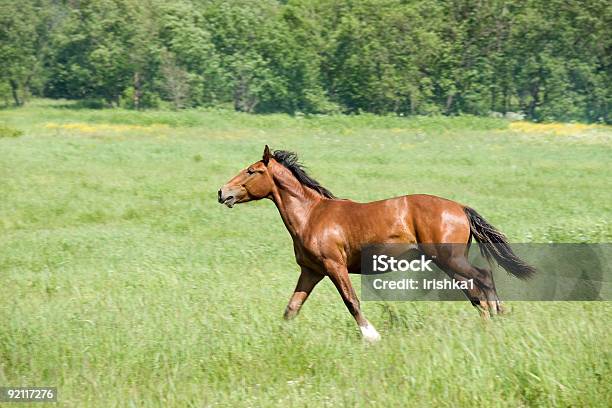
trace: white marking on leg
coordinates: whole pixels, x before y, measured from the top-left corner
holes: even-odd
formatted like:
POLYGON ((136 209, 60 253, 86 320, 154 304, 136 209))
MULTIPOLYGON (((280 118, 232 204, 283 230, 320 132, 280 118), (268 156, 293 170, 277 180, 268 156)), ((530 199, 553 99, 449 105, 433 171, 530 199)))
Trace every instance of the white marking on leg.
POLYGON ((364 339, 365 340, 372 343, 379 341, 381 338, 380 334, 377 331, 368 321, 365 326, 360 326, 360 328, 362 335, 364 339))

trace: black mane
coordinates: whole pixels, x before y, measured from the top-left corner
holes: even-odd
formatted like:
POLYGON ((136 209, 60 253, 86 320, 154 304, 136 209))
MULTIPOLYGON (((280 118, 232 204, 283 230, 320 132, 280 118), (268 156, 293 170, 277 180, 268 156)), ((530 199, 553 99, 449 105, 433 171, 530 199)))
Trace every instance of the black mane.
POLYGON ((330 191, 321 185, 307 174, 302 164, 299 163, 297 153, 280 150, 276 150, 273 155, 274 159, 292 172, 292 173, 298 180, 302 184, 314 190, 323 196, 332 199, 336 198, 330 191))

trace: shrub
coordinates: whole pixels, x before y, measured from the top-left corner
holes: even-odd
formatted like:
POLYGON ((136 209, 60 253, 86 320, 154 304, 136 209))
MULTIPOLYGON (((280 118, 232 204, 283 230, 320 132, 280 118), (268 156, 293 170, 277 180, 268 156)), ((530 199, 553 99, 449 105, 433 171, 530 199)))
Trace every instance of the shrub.
POLYGON ((11 137, 18 137, 23 135, 23 131, 1 124, 0 125, 0 138, 11 137))

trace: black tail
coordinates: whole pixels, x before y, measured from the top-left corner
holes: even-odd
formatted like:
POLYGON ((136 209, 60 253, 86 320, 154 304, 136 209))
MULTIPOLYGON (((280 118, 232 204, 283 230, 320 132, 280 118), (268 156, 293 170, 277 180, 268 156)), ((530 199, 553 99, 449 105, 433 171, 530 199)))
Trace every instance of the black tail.
POLYGON ((500 266, 513 275, 521 279, 527 279, 533 276, 536 271, 536 269, 519 258, 512 250, 504 234, 500 232, 491 225, 473 209, 465 206, 464 210, 468 218, 470 225, 471 234, 479 244, 481 253, 490 264, 494 258, 500 266))

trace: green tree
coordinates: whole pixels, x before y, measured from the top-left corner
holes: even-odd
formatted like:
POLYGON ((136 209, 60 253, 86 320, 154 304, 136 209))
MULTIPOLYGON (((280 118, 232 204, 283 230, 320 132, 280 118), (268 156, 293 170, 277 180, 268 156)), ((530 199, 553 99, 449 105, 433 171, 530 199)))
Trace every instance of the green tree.
POLYGON ((0 4, 0 61, 2 61, 0 68, 0 80, 8 85, 14 104, 18 106, 23 104, 33 87, 38 85, 44 75, 42 62, 46 35, 45 24, 49 22, 46 18, 51 10, 50 5, 43 2, 32 1, 16 2, 2 0, 0 4))
POLYGON ((336 112, 393 114, 472 114, 485 115, 495 112, 523 111, 532 120, 580 120, 609 122, 612 93, 611 44, 612 8, 606 0, 568 2, 563 0, 486 0, 475 2, 460 0, 265 0, 258 2, 243 0, 81 0, 77 1, 27 0, 20 2, 0 0, 0 94, 20 105, 29 93, 63 98, 104 100, 108 104, 138 109, 155 106, 164 98, 175 108, 226 105, 245 112, 331 113, 336 112))
POLYGON ((50 63, 50 79, 47 85, 47 94, 51 96, 74 98, 102 98, 109 103, 119 104, 122 93, 134 79, 134 65, 138 65, 138 58, 131 52, 136 47, 130 47, 130 41, 135 38, 138 25, 134 24, 139 11, 134 2, 119 0, 84 0, 68 10, 60 28, 53 36, 53 52, 50 63))

